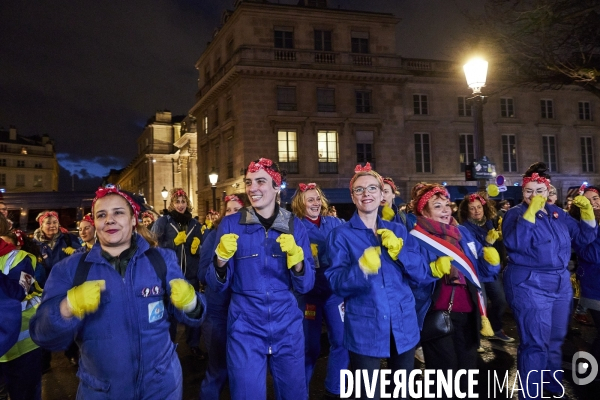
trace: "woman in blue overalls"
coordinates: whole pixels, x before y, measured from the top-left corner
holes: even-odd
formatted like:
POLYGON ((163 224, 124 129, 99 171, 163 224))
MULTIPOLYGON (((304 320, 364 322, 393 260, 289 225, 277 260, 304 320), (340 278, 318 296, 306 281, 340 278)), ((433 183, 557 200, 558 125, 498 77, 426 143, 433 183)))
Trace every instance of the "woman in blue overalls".
MULTIPOLYGON (((185 191, 180 188, 173 188, 171 192, 170 201, 168 207, 168 214, 161 217, 154 223, 152 230, 158 241, 158 246, 171 249, 175 251, 181 269, 187 281, 197 290, 199 289, 198 275, 198 269, 201 232, 199 222, 192 217, 193 208, 185 191)), ((199 347, 201 332, 200 328, 186 327, 186 343, 194 355, 202 359, 204 356, 199 347)), ((176 321, 172 321, 171 334, 174 340, 176 332, 176 321)))
POLYGON ((343 346, 343 298, 333 294, 324 273, 328 267, 326 240, 329 233, 332 229, 344 223, 337 218, 326 216, 328 208, 327 200, 319 186, 314 183, 301 183, 292 200, 292 212, 299 218, 306 229, 310 242, 316 270, 315 286, 309 293, 297 295, 298 305, 304 314, 305 358, 307 389, 309 387, 315 366, 320 353, 320 341, 323 318, 325 318, 330 346, 327 371, 325 379, 326 396, 339 397, 340 391, 340 370, 348 367, 349 359, 348 352, 343 346))
MULTIPOLYGON (((459 207, 459 217, 461 225, 468 229, 474 238, 479 242, 482 247, 494 247, 498 245, 503 246, 500 237, 500 233, 495 227, 493 221, 496 215, 495 209, 490 200, 486 200, 482 194, 474 193, 464 198, 459 207)), ((491 301, 491 305, 488 309, 488 315, 492 328, 494 331, 494 336, 487 338, 491 340, 500 340, 508 343, 514 342, 514 338, 510 337, 503 332, 502 325, 502 317, 507 307, 507 304, 501 279, 499 274, 495 274, 488 276, 482 274, 479 279, 483 284, 482 290, 485 299, 491 301)))
POLYGON ((508 255, 508 264, 504 274, 504 285, 507 299, 517 323, 520 340, 518 351, 518 370, 527 390, 520 392, 520 398, 535 398, 542 395, 538 392, 543 379, 545 391, 559 396, 562 392, 562 345, 566 335, 571 312, 572 288, 567 265, 571 256, 571 244, 582 246, 596 239, 596 223, 592 207, 588 199, 583 196, 577 196, 572 203, 581 210, 582 221, 578 222, 561 209, 546 202, 550 185, 550 176, 546 174, 547 168, 543 162, 532 164, 523 178, 523 202, 507 211, 503 223, 503 236, 508 255), (539 375, 545 369, 544 376, 539 375))
MULTIPOLYGON (((226 349, 227 333, 227 317, 231 294, 231 290, 225 290, 221 292, 217 292, 207 285, 206 276, 210 264, 214 256, 215 247, 216 231, 222 218, 218 218, 213 224, 212 229, 208 230, 204 237, 203 248, 200 259, 198 278, 205 287, 205 293, 207 305, 207 316, 203 326, 204 340, 208 353, 208 364, 200 390, 200 399, 218 399, 226 383, 228 374, 227 369, 226 349)), ((247 204, 246 194, 227 195, 224 200, 224 208, 221 215, 226 216, 235 214, 247 204)))
POLYGON ((276 399, 307 399, 308 394, 304 372, 304 339, 302 323, 303 317, 292 290, 305 294, 313 288, 315 276, 314 263, 306 230, 300 220, 278 205, 277 196, 281 188, 282 176, 277 164, 268 159, 262 158, 249 164, 245 178, 246 192, 252 207, 243 208, 239 213, 223 218, 217 230, 215 256, 207 274, 208 285, 217 292, 231 288, 232 293, 228 316, 227 362, 231 397, 235 399, 266 399, 267 366, 273 378, 276 399))
MULTIPOLYGON (((421 255, 418 243, 407 231, 404 225, 386 221, 378 217, 378 209, 382 200, 383 180, 367 163, 364 167, 358 165, 350 182, 351 196, 357 210, 349 221, 333 230, 327 238, 327 255, 330 267, 325 272, 334 293, 344 299, 345 310, 344 319, 344 347, 349 350, 351 370, 367 370, 370 378, 380 367, 380 358, 388 358, 387 368, 393 371, 405 370, 408 377, 414 366, 414 350, 419 338, 419 329, 412 290, 408 281, 426 283, 435 281, 434 272, 439 278, 445 271, 433 271, 421 255)), ((380 399, 379 379, 372 398, 380 399)), ((362 398, 367 397, 363 380, 361 392, 362 398)))

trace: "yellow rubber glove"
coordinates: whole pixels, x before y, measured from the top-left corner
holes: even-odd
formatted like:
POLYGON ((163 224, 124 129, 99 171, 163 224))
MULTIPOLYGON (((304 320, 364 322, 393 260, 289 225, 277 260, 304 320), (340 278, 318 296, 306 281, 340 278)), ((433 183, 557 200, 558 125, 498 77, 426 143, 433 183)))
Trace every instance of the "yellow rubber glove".
POLYGON ((312 243, 310 244, 311 248, 311 252, 313 257, 316 258, 318 257, 318 245, 314 243, 312 243))
MULTIPOLYGON (((75 251, 75 249, 74 248, 69 246, 70 247, 63 248, 62 251, 68 255, 72 255, 75 251)), ((593 211, 592 214, 593 216, 593 211)))
POLYGON ((196 254, 200 245, 200 240, 198 237, 194 237, 191 244, 190 251, 191 249, 191 254, 194 255, 196 254))
POLYGON ((206 221, 206 225, 207 229, 212 229, 213 225, 213 221, 209 219, 207 220, 206 221))
POLYGON ((430 263, 430 268, 434 277, 439 278, 450 273, 451 267, 451 262, 453 258, 449 256, 442 256, 430 263))
POLYGON ((503 239, 502 232, 502 226, 503 218, 501 217, 499 217, 498 222, 498 226, 497 230, 499 234, 499 238, 497 239, 501 240, 503 239))
POLYGON ((171 289, 171 293, 170 298, 172 303, 177 309, 182 310, 186 312, 192 311, 195 307, 197 302, 195 291, 193 286, 183 279, 174 279, 169 282, 171 289))
POLYGON ((573 205, 577 206, 580 210, 581 215, 581 219, 585 221, 594 221, 595 219, 594 211, 589 199, 582 195, 574 197, 572 204, 573 205))
POLYGON ((392 221, 395 215, 395 214, 392 208, 386 203, 383 207, 382 210, 382 219, 386 220, 387 221, 392 221))
POLYGON ((499 254, 495 248, 491 247, 484 247, 483 250, 483 257, 485 261, 492 265, 498 265, 500 262, 500 258, 499 254))
POLYGON ((203 225, 201 229, 201 233, 203 236, 206 229, 207 229, 206 226, 207 225, 203 225))
POLYGON ((71 288, 67 293, 67 300, 72 312, 77 318, 82 319, 87 314, 96 312, 99 306, 100 300, 100 293, 105 290, 105 280, 94 280, 90 281, 87 281, 78 286, 71 288))
POLYGON ((187 237, 186 236, 186 232, 182 231, 180 231, 176 236, 174 239, 174 242, 175 246, 178 246, 184 243, 185 243, 187 237))
POLYGON ((369 275, 377 274, 381 266, 381 261, 380 257, 381 253, 381 246, 374 246, 366 249, 361 256, 358 261, 360 269, 366 274, 369 275))
POLYGON ((499 232, 497 230, 493 229, 489 230, 487 235, 485 239, 485 241, 491 245, 493 245, 495 242, 500 236, 499 232))
POLYGON ((282 251, 287 253, 287 266, 289 270, 295 265, 303 261, 304 259, 304 253, 302 248, 296 244, 294 237, 290 234, 281 234, 276 240, 280 245, 282 251))
POLYGON ((546 198, 540 195, 536 195, 531 198, 529 206, 525 213, 523 214, 523 218, 531 223, 535 223, 535 215, 538 211, 542 209, 546 203, 546 198))
POLYGON ((220 260, 225 261, 229 260, 233 256, 237 250, 237 240, 239 236, 236 234, 231 233, 227 234, 223 234, 221 238, 219 243, 215 251, 216 254, 220 260))
POLYGON ((381 235, 382 241, 382 245, 388 249, 388 253, 393 260, 397 260, 400 252, 403 246, 403 239, 397 237, 392 230, 386 229, 378 229, 377 232, 378 235, 381 235))
POLYGON ((482 328, 480 332, 482 336, 491 337, 495 335, 490 322, 489 320, 486 316, 482 315, 481 318, 481 322, 482 328))

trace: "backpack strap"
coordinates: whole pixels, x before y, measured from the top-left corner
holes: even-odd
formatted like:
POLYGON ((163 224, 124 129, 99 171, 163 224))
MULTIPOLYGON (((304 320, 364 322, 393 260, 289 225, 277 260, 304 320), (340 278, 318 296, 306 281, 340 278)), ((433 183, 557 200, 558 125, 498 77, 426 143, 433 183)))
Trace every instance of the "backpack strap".
POLYGON ((75 276, 73 282, 73 287, 78 286, 85 282, 87 279, 88 274, 91 268, 92 264, 91 262, 86 262, 85 260, 87 253, 82 253, 80 258, 75 272, 75 276))
MULTIPOLYGON (((166 281, 167 267, 165 262, 159 251, 155 248, 150 248, 144 253, 148 258, 161 282, 162 286, 166 294, 166 281)), ((85 282, 93 263, 85 261, 87 253, 83 253, 79 260, 76 270, 73 282, 73 287, 78 286, 85 282)))

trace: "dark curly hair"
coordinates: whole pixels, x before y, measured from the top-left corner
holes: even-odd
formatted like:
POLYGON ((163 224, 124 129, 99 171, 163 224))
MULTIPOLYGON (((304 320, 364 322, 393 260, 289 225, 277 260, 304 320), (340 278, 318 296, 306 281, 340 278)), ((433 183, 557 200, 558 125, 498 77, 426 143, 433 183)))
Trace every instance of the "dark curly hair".
MULTIPOLYGON (((486 219, 491 220, 496 217, 496 213, 495 202, 487 197, 487 193, 483 192, 476 193, 484 199, 486 203, 483 207, 484 215, 486 219)), ((467 195, 461 202, 459 206, 459 223, 466 222, 469 218, 469 198, 467 195)))
POLYGON ((548 168, 544 162, 537 162, 535 163, 530 165, 530 166, 523 176, 524 177, 531 177, 534 173, 538 173, 539 176, 547 179, 551 179, 550 175, 546 173, 548 170, 548 168))

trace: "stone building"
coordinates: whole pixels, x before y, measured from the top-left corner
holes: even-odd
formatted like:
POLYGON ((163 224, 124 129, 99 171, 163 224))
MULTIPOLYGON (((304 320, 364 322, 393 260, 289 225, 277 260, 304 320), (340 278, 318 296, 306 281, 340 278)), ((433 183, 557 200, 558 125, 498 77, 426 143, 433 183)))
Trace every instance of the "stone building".
POLYGON ((196 122, 194 117, 172 116, 171 111, 157 111, 153 117, 149 119, 147 124, 137 140, 138 154, 127 167, 121 170, 111 170, 108 176, 104 178, 105 183, 111 183, 120 185, 122 189, 143 195, 148 203, 153 206, 159 213, 164 207, 164 201, 161 193, 163 189, 169 190, 175 187, 183 187, 188 194, 193 207, 197 202, 196 198, 197 182, 197 165, 196 122))
POLYGON ((25 136, 18 134, 16 127, 10 127, 8 131, 0 130, 0 190, 7 193, 24 192, 49 192, 58 190, 59 166, 57 160, 53 142, 48 135, 36 136, 25 136))

